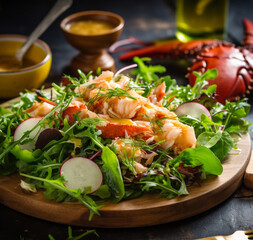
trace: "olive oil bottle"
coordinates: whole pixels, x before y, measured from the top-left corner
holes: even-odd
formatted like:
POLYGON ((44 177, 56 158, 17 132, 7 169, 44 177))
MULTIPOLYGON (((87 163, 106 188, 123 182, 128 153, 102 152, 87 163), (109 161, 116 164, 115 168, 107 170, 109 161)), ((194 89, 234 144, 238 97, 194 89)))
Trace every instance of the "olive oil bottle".
POLYGON ((226 23, 228 8, 228 0, 177 0, 176 20, 177 28, 176 35, 179 40, 186 42, 190 40, 196 39, 211 38, 222 39, 225 37, 226 27, 226 23))

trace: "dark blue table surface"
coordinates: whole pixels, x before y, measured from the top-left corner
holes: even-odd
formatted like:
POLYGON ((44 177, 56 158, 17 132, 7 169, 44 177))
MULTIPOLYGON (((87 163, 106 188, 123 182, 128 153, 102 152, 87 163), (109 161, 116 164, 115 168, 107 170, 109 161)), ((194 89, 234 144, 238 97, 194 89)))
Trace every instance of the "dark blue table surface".
MULTIPOLYGON (((164 1, 160 0, 138 0, 123 0, 119 1, 115 0, 96 0, 90 1, 74 0, 72 7, 59 17, 47 30, 41 37, 50 46, 53 56, 52 68, 46 83, 47 87, 52 82, 59 82, 63 73, 68 73, 68 67, 71 60, 78 52, 67 43, 62 34, 59 25, 60 21, 66 16, 76 12, 90 10, 100 10, 109 11, 117 13, 123 17, 125 21, 125 26, 120 39, 124 39, 130 36, 146 41, 150 41, 169 38, 174 36, 175 30, 175 2, 171 0, 164 1)), ((253 192, 247 189, 242 185, 235 194, 225 201, 212 209, 196 216, 183 220, 177 222, 148 227, 124 229, 96 229, 101 238, 90 236, 83 239, 98 239, 109 240, 118 239, 122 240, 131 239, 146 240, 191 239, 215 235, 221 235, 230 234, 239 229, 253 229, 253 192)), ((27 240, 31 239, 36 240, 49 239, 47 234, 51 234, 57 239, 66 239, 67 235, 67 226, 45 221, 28 216, 8 208, 0 204, 0 239, 20 239, 20 236, 27 240)), ((29 35, 43 17, 48 11, 55 1, 51 1, 25 0, 21 1, 9 0, 2 0, 0 3, 0 34, 16 34, 29 35)), ((230 0, 228 21, 227 24, 227 40, 232 41, 237 44, 243 42, 243 30, 242 19, 246 17, 253 21, 253 1, 247 0, 242 1, 230 0)), ((168 68, 168 72, 174 77, 184 81, 184 74, 186 70, 179 68, 177 70, 168 68)), ((125 66, 129 63, 120 62, 118 59, 119 54, 113 54, 117 69, 125 66)), ((74 236, 86 229, 78 227, 72 227, 74 236)), ((252 121, 253 117, 253 109, 247 118, 248 121, 252 121)), ((252 105, 253 99, 252 91, 249 97, 249 101, 252 105)), ((250 132, 252 141, 253 139, 253 134, 250 132)), ((167 64, 163 59, 161 62, 167 64)))

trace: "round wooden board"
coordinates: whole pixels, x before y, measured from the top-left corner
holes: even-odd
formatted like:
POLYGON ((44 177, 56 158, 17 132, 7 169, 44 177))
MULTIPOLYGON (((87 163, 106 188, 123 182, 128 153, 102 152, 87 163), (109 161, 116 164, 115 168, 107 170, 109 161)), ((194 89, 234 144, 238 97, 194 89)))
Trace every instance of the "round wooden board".
POLYGON ((210 177, 199 186, 191 186, 189 189, 189 195, 172 199, 161 198, 158 194, 146 194, 136 199, 124 201, 117 204, 109 202, 103 203, 104 207, 100 209, 101 216, 94 215, 92 221, 88 221, 89 213, 88 209, 78 203, 58 203, 45 199, 42 191, 35 193, 28 193, 23 191, 20 186, 20 176, 16 174, 11 176, 0 176, 0 202, 9 207, 15 210, 31 216, 50 221, 65 224, 86 227, 100 227, 109 228, 136 227, 154 225, 171 222, 190 217, 205 211, 217 205, 231 196, 241 183, 243 175, 249 161, 251 153, 251 140, 249 134, 245 134, 238 143, 238 147, 242 152, 238 155, 229 155, 223 162, 223 173, 217 177, 210 177))
POLYGON ((16 174, 11 176, 0 177, 0 202, 9 207, 22 213, 46 220, 54 222, 85 227, 103 227, 108 228, 131 227, 135 227, 153 225, 170 222, 186 218, 203 212, 217 205, 229 197, 240 185, 244 172, 249 160, 251 152, 251 141, 248 134, 243 136, 238 145, 242 152, 238 155, 229 155, 223 162, 223 173, 218 177, 212 177, 203 182, 201 186, 191 186, 189 189, 189 195, 172 199, 161 198, 158 194, 146 194, 136 199, 124 201, 117 204, 106 202, 104 207, 100 209, 101 216, 94 216, 92 220, 88 222, 89 210, 79 203, 58 203, 44 199, 43 190, 36 193, 28 193, 23 191, 19 186, 20 180, 20 176, 16 174))

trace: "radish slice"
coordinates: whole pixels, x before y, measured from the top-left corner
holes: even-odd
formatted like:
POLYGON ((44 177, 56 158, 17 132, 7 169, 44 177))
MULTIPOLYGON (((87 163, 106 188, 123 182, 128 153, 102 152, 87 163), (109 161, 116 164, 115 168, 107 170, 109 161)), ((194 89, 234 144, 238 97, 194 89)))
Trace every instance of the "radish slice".
POLYGON ((115 77, 125 71, 130 69, 135 68, 139 65, 136 64, 133 64, 122 68, 115 73, 115 77))
POLYGON ((89 159, 81 157, 76 157, 65 161, 62 166, 60 170, 60 176, 64 176, 65 180, 64 184, 67 188, 71 190, 76 189, 81 189, 83 192, 85 188, 91 187, 91 193, 95 192, 102 184, 103 180, 103 176, 101 171, 99 167, 96 163, 89 159))
MULTIPOLYGON (((14 141, 16 141, 23 137, 24 133, 32 129, 42 118, 43 117, 32 117, 30 118, 25 120, 19 124, 14 133, 14 141)), ((19 145, 22 150, 26 149, 27 150, 31 151, 35 149, 35 144, 39 135, 39 134, 45 129, 40 126, 37 127, 37 128, 32 131, 26 139, 30 138, 33 139, 31 142, 21 145, 19 145)))
POLYGON ((175 112, 179 117, 188 115, 194 118, 199 119, 200 119, 202 114, 204 114, 210 118, 211 120, 211 115, 208 109, 203 105, 199 103, 195 102, 188 102, 181 104, 175 111, 175 112))

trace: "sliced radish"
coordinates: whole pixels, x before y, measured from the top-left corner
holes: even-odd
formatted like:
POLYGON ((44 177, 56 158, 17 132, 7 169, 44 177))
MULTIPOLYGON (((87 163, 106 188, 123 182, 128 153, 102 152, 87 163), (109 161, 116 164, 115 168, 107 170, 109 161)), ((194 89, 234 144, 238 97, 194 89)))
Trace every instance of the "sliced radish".
POLYGON ((195 102, 188 102, 181 104, 175 111, 175 112, 179 117, 188 115, 194 118, 199 119, 200 119, 202 114, 204 114, 210 118, 211 120, 211 115, 208 109, 203 105, 199 103, 195 102))
POLYGON ((115 73, 115 77, 125 71, 130 69, 135 68, 139 65, 136 64, 132 64, 132 65, 127 66, 120 69, 115 73))
POLYGON ((99 167, 96 163, 89 159, 81 157, 76 157, 68 160, 64 162, 60 170, 60 175, 64 177, 66 181, 65 181, 64 185, 69 189, 71 190, 76 189, 81 189, 82 191, 86 188, 90 187, 91 189, 91 193, 95 192, 102 184, 103 180, 103 176, 101 171, 99 167))
MULTIPOLYGON (((19 124, 14 133, 14 141, 16 141, 22 138, 25 132, 26 132, 32 129, 42 118, 43 117, 33 117, 26 119, 26 120, 19 124)), ((22 145, 20 145, 20 147, 23 151, 25 149, 31 151, 35 149, 35 144, 39 134, 45 129, 40 126, 37 127, 37 128, 32 131, 26 139, 31 138, 29 139, 33 139, 32 141, 22 145)))

